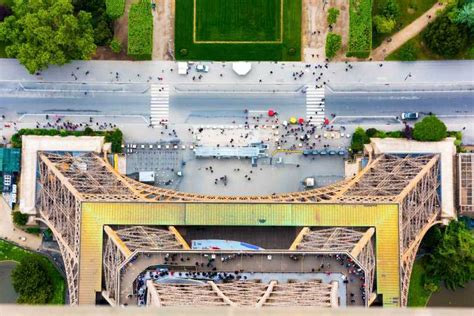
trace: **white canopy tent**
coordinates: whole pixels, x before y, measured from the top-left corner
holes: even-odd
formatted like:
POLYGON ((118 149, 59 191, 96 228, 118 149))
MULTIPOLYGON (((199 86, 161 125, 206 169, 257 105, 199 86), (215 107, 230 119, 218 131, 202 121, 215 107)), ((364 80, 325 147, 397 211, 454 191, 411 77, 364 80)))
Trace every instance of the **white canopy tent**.
POLYGON ((247 75, 250 71, 252 67, 252 64, 249 62, 234 62, 232 66, 232 68, 239 76, 243 76, 247 75))

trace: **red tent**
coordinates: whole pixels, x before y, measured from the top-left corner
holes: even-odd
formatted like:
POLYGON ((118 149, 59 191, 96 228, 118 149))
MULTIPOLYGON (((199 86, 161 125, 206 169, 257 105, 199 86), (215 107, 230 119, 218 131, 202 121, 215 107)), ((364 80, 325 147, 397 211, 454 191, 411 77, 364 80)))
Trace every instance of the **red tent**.
POLYGON ((304 123, 304 119, 303 118, 299 118, 298 121, 299 124, 303 124, 304 123))
POLYGON ((271 118, 272 117, 277 113, 273 110, 271 109, 269 111, 268 109, 268 114, 271 118))
POLYGON ((326 118, 324 120, 324 125, 328 125, 329 124, 329 120, 330 119, 326 118))

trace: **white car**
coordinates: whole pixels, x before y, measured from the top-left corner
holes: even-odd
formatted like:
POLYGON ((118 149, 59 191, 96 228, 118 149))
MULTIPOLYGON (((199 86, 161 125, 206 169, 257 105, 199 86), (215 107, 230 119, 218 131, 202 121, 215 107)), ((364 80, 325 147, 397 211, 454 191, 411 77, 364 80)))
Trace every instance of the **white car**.
POLYGON ((401 115, 401 119, 404 120, 415 120, 419 118, 419 113, 417 112, 403 112, 401 115))
POLYGON ((201 72, 208 73, 209 71, 209 66, 201 64, 197 64, 199 65, 196 65, 196 70, 197 72, 201 72))

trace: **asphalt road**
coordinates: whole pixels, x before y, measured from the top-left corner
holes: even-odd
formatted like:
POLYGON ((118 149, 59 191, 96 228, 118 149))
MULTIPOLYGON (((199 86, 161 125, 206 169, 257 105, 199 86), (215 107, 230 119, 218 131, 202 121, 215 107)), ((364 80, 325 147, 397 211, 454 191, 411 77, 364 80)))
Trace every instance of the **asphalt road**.
MULTIPOLYGON (((405 111, 414 111, 426 114, 432 112, 445 120, 451 129, 468 128, 465 132, 466 142, 474 143, 474 114, 474 91, 417 92, 333 92, 326 90, 326 115, 337 114, 334 124, 372 126, 400 124, 395 118, 405 111)), ((150 99, 149 91, 130 90, 119 92, 90 92, 86 94, 77 91, 55 92, 47 91, 0 93, 0 113, 6 115, 6 121, 14 121, 25 114, 60 114, 72 116, 77 115, 91 115, 111 117, 109 121, 113 121, 112 116, 141 116, 145 119, 149 119, 150 99)), ((219 92, 213 93, 181 92, 173 91, 170 96, 170 117, 172 122, 178 124, 222 124, 223 120, 242 122, 244 117, 243 110, 256 111, 266 111, 271 108, 280 113, 281 117, 305 116, 305 95, 300 92, 274 93, 269 92, 255 93, 231 93, 219 92)))

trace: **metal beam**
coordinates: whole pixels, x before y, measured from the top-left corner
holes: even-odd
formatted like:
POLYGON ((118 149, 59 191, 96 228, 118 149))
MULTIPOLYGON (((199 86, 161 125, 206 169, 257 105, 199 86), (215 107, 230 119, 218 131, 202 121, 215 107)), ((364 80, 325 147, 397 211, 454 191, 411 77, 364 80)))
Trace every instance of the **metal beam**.
POLYGON ((350 253, 352 257, 357 258, 360 253, 362 250, 370 240, 372 237, 375 231, 376 230, 372 227, 368 229, 354 247, 352 251, 350 253))
POLYGON ((191 249, 187 242, 185 240, 179 232, 174 226, 169 226, 168 228, 170 232, 174 234, 176 239, 182 246, 184 250, 189 250, 191 249))
POLYGON ((114 243, 123 255, 127 258, 132 255, 132 253, 126 245, 120 238, 113 229, 109 226, 104 226, 104 230, 108 236, 114 243))
POLYGON ((304 236, 310 232, 310 228, 309 227, 305 227, 301 229, 301 230, 291 245, 289 249, 290 250, 297 250, 298 245, 301 243, 304 238, 304 236))

